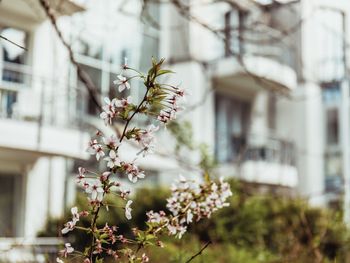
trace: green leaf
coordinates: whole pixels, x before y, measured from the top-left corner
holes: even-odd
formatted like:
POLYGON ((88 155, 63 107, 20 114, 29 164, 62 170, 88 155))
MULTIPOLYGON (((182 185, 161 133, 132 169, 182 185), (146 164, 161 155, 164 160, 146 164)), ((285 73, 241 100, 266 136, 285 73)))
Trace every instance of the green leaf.
POLYGON ((173 71, 169 70, 160 70, 157 72, 157 76, 160 76, 166 74, 175 73, 173 71))

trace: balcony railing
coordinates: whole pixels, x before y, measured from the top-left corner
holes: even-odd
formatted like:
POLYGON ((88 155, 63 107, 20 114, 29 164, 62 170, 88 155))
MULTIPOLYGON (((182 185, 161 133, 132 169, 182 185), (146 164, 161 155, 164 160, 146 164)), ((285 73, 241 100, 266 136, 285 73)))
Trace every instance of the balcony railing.
POLYGON ((233 136, 230 142, 231 144, 225 147, 229 151, 226 151, 226 156, 221 156, 221 162, 231 162, 239 164, 248 161, 261 161, 269 163, 273 163, 290 166, 295 166, 295 147, 293 142, 278 138, 274 137, 258 136, 249 134, 251 135, 233 136))
POLYGON ((225 56, 228 57, 238 54, 242 56, 247 55, 263 57, 271 59, 295 69, 297 65, 297 55, 294 43, 289 43, 285 41, 276 41, 279 35, 274 37, 274 32, 270 30, 269 34, 257 31, 249 32, 242 27, 238 32, 236 28, 227 28, 224 30, 225 40, 225 56))
POLYGON ((1 62, 0 79, 0 117, 5 118, 11 118, 14 113, 14 106, 17 100, 18 96, 18 92, 22 89, 27 89, 31 87, 32 75, 31 67, 27 65, 13 63, 7 62, 1 62))
POLYGON ((286 140, 274 138, 265 138, 263 144, 259 146, 248 145, 244 155, 244 161, 263 161, 272 163, 276 163, 284 165, 295 166, 295 148, 294 143, 286 140))
POLYGON ((53 125, 73 127, 71 125, 79 126, 84 117, 80 109, 80 104, 88 101, 89 97, 84 87, 80 88, 75 85, 70 86, 67 80, 61 79, 54 79, 33 74, 31 67, 27 65, 5 62, 0 62, 0 118, 13 119, 19 119, 29 121, 34 121, 53 125))

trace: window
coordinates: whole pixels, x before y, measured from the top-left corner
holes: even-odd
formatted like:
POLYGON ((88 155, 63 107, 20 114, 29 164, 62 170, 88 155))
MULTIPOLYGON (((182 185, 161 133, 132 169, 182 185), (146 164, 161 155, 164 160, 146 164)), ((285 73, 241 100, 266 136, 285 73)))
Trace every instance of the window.
POLYGON ((327 116, 326 114, 326 136, 327 144, 330 145, 337 145, 339 142, 339 113, 337 108, 332 108, 334 109, 328 109, 326 112, 327 116))
POLYGON ((227 96, 218 94, 215 99, 216 107, 216 134, 215 132, 216 140, 216 157, 219 162, 228 162, 237 160, 243 152, 245 150, 247 134, 250 105, 248 102, 241 101, 227 96))
POLYGON ((341 12, 336 10, 331 10, 321 9, 316 12, 315 17, 316 23, 318 23, 317 29, 315 32, 315 43, 322 43, 322 45, 312 45, 315 50, 316 56, 318 60, 314 62, 317 67, 320 80, 325 81, 331 81, 338 80, 344 77, 344 43, 343 20, 344 18, 341 12))
POLYGON ((225 30, 224 28, 225 36, 225 56, 231 56, 237 54, 239 54, 243 52, 243 44, 241 40, 241 36, 243 28, 243 21, 244 17, 243 13, 236 9, 231 10, 225 14, 225 30))
MULTIPOLYGON (((28 52, 27 52, 7 41, 0 41, 0 78, 1 82, 0 97, 0 113, 1 117, 11 117, 13 112, 13 106, 17 99, 17 94, 18 88, 20 88, 24 85, 29 85, 30 76, 28 73, 28 52)), ((0 26, 0 34, 22 46, 27 46, 28 39, 28 35, 25 31, 8 27, 0 26)))
POLYGON ((17 227, 21 224, 18 224, 20 218, 18 214, 18 210, 19 212, 21 207, 21 202, 20 198, 21 194, 20 189, 21 177, 17 175, 0 174, 0 212, 1 210, 0 217, 0 237, 12 237, 17 236, 21 230, 17 227))
MULTIPOLYGON (((28 61, 27 60, 27 52, 9 42, 5 41, 1 41, 2 65, 2 79, 3 81, 19 83, 24 83, 25 77, 24 71, 22 65, 26 65, 28 61)), ((28 37, 26 32, 21 30, 12 28, 5 27, 1 28, 0 26, 0 31, 3 36, 17 43, 22 46, 26 46, 27 39, 28 37)))
POLYGON ((322 84, 322 93, 324 109, 325 141, 326 148, 325 149, 325 185, 327 191, 336 192, 341 190, 343 185, 342 176, 342 156, 340 146, 340 109, 341 99, 340 82, 331 82, 322 84))
POLYGON ((339 117, 341 97, 340 90, 340 82, 332 82, 330 83, 326 83, 322 85, 323 89, 322 92, 324 108, 325 108, 325 137, 326 145, 331 146, 335 146, 339 145, 340 136, 339 117))

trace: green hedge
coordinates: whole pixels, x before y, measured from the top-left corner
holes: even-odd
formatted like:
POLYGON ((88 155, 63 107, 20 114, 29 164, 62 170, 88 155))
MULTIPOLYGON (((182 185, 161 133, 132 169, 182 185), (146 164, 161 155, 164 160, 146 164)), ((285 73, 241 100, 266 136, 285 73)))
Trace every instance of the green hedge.
MULTIPOLYGON (((350 262, 348 253, 350 243, 349 232, 341 220, 341 214, 331 210, 309 207, 306 202, 300 199, 295 199, 269 194, 258 194, 258 191, 246 191, 244 185, 236 181, 231 181, 233 195, 230 199, 230 206, 213 215, 211 219, 201 221, 193 225, 183 240, 165 239, 165 249, 149 248, 151 262, 185 262, 187 258, 196 253, 204 243, 210 240, 212 244, 194 262, 308 262, 350 262)), ((115 224, 120 227, 119 232, 130 236, 130 227, 144 228, 145 212, 149 210, 165 210, 165 199, 168 195, 167 191, 160 189, 142 189, 134 196, 133 219, 129 223, 125 218, 122 208, 109 207, 109 212, 103 211, 98 221, 101 225, 107 222, 111 225, 115 224)), ((65 220, 50 220, 42 234, 49 236, 56 235, 65 220)), ((84 236, 79 235, 79 231, 73 231, 69 236, 70 241, 78 243, 80 248, 89 240, 84 236)), ((84 193, 78 193, 77 202, 80 209, 84 209, 84 193)), ((118 206, 122 205, 118 199, 108 201, 118 206)), ((88 222, 81 221, 88 227, 88 222)))

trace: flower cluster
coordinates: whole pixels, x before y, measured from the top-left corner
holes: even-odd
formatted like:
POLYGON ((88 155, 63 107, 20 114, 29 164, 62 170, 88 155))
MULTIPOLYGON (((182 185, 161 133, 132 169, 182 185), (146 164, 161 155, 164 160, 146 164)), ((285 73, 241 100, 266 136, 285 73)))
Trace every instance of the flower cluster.
POLYGON ((177 183, 172 185, 172 193, 171 197, 167 199, 167 207, 171 213, 171 215, 167 215, 163 210, 158 213, 151 211, 147 212, 148 222, 153 225, 151 227, 166 228, 170 235, 176 235, 179 239, 187 230, 187 225, 193 222, 193 220, 198 221, 203 218, 209 218, 214 211, 229 205, 226 201, 228 197, 232 195, 229 185, 220 178, 219 182, 209 181, 199 184, 180 176, 180 178, 177 183))
MULTIPOLYGON (((132 209, 133 201, 128 199, 130 192, 122 186, 122 178, 126 178, 133 184, 146 177, 145 172, 138 166, 137 161, 140 155, 144 156, 155 149, 155 134, 159 129, 159 125, 163 125, 176 118, 177 112, 181 109, 179 100, 185 95, 184 90, 174 86, 159 83, 159 77, 172 71, 161 69, 163 60, 157 62, 152 60, 152 66, 146 75, 125 65, 123 67, 123 73, 119 75, 114 83, 120 92, 131 89, 130 79, 139 78, 145 86, 145 93, 143 99, 138 103, 134 104, 131 96, 124 98, 105 98, 105 104, 100 115, 105 125, 110 125, 114 128, 119 129, 114 123, 117 119, 119 124, 124 123, 124 127, 121 132, 117 129, 116 135, 106 136, 99 130, 93 139, 88 143, 87 152, 95 157, 97 161, 102 163, 104 168, 102 172, 92 172, 82 167, 78 168, 77 183, 87 194, 88 211, 78 212, 77 206, 71 209, 72 219, 65 224, 61 232, 64 236, 75 229, 86 232, 91 238, 90 246, 82 252, 74 250, 70 243, 66 243, 60 254, 64 258, 71 254, 82 258, 83 263, 102 262, 106 254, 117 260, 124 256, 131 262, 150 262, 147 254, 138 255, 138 250, 134 251, 128 245, 132 243, 140 248, 153 243, 160 247, 164 247, 158 236, 162 232, 166 232, 171 235, 175 235, 180 238, 186 232, 188 224, 195 220, 210 216, 214 211, 227 205, 226 200, 231 194, 228 184, 221 181, 216 183, 209 180, 200 185, 180 177, 178 184, 172 187, 172 195, 167 201, 167 207, 172 214, 167 215, 164 211, 156 212, 151 211, 147 213, 148 219, 148 229, 142 231, 134 229, 135 240, 128 239, 118 233, 118 227, 106 224, 99 228, 96 222, 102 208, 108 210, 107 196, 119 197, 125 205, 121 206, 127 220, 132 220, 132 209), (140 149, 132 162, 121 159, 120 150, 125 141, 134 142, 140 149), (129 127, 133 124, 132 120, 136 114, 142 114, 152 118, 154 123, 158 122, 158 126, 154 124, 144 127, 129 127), (76 226, 82 216, 88 216, 92 224, 88 227, 76 226), (124 76, 124 71, 129 70, 138 74, 128 77, 124 76)), ((62 258, 57 258, 57 262, 63 262, 62 258)))

